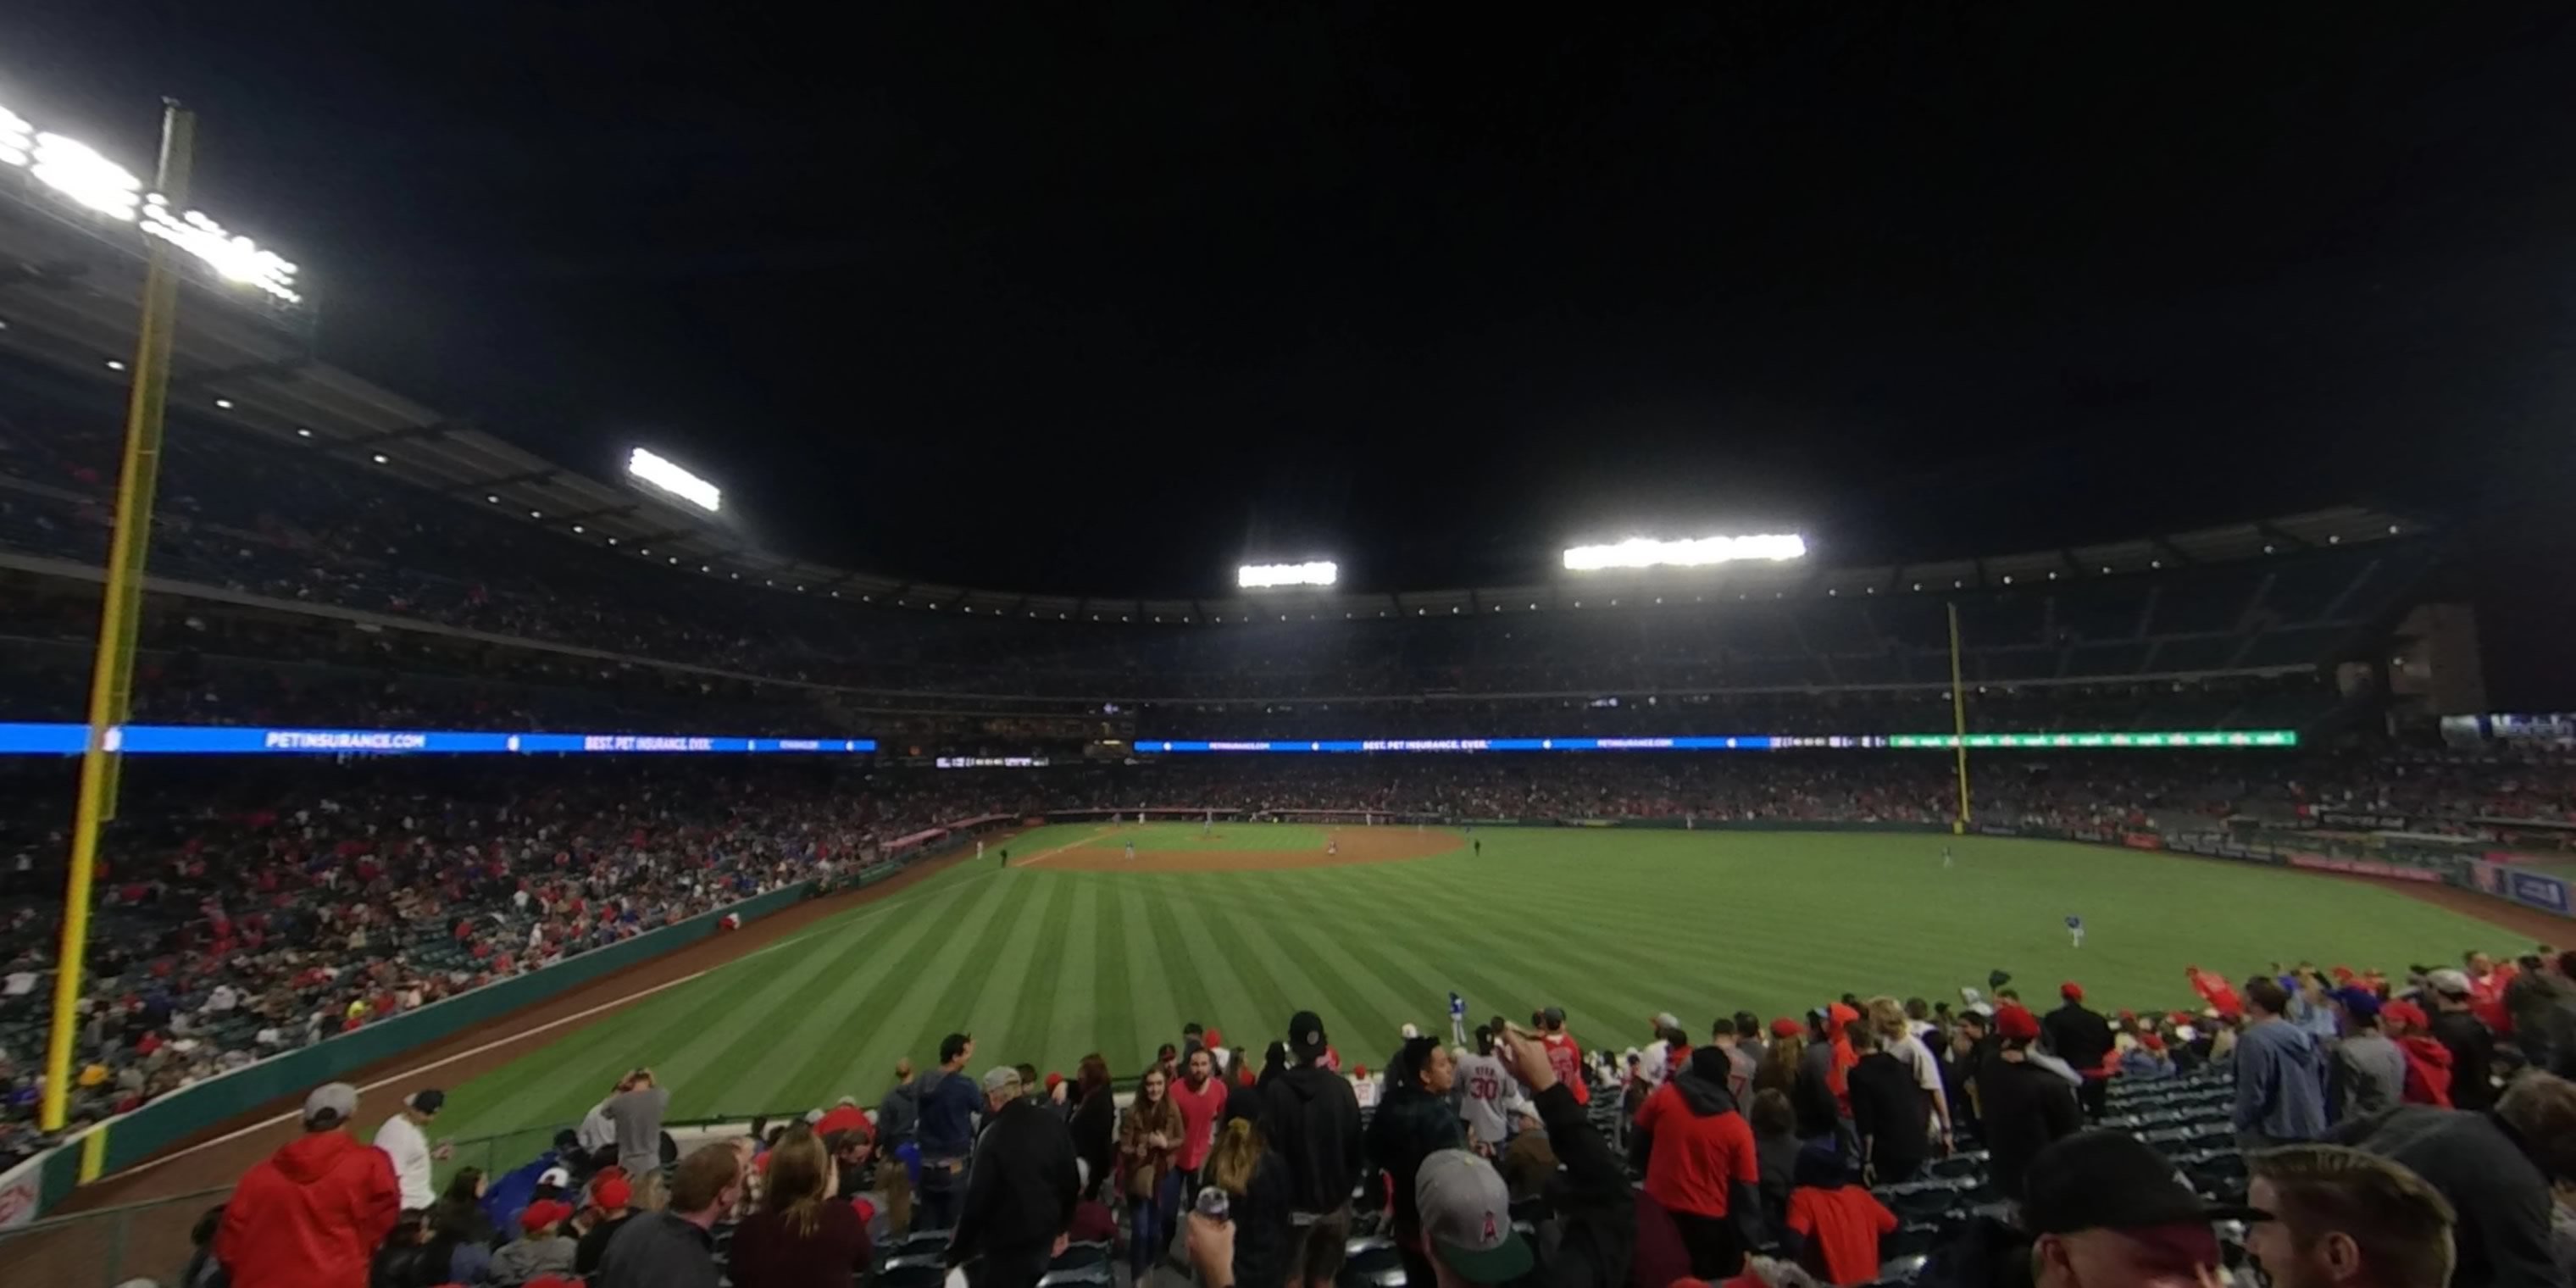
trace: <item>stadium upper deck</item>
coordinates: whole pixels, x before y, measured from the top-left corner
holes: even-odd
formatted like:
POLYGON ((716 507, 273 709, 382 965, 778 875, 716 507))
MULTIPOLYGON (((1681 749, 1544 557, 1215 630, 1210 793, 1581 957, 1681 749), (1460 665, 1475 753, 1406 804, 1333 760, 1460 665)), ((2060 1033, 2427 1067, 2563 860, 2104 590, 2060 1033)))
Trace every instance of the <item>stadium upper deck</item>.
MULTIPOLYGON (((1386 593, 1284 591, 1198 599, 1055 597, 915 583, 786 559, 750 548, 726 525, 657 497, 587 478, 312 359, 300 341, 263 320, 214 307, 184 309, 152 573, 188 605, 164 620, 302 615, 310 654, 381 655, 385 629, 566 658, 653 667, 727 685, 757 680, 911 695, 978 695, 1109 702, 1256 702, 1467 694, 1580 696, 1947 688, 1947 603, 1958 602, 1970 682, 2012 686, 2312 674, 2325 662, 2367 655, 2437 554, 2414 520, 2355 507, 2101 545, 1938 562, 1842 567, 1771 564, 1571 577, 1529 585, 1386 593)), ((0 305, 0 558, 28 589, 71 583, 102 562, 123 377, 107 365, 130 346, 133 292, 114 256, 67 272, 57 231, 0 220, 0 252, 34 267, 0 305)))

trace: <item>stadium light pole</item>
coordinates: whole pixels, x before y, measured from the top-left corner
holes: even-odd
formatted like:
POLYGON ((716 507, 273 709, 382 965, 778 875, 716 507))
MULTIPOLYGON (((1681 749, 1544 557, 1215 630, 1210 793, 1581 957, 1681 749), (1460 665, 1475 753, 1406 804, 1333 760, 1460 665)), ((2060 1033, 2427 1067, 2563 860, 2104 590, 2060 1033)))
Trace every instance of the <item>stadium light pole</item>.
MULTIPOLYGON (((179 292, 178 247, 158 236, 149 240, 125 435, 80 774, 40 1117, 41 1129, 56 1132, 65 1127, 98 846, 104 824, 115 816, 120 777, 117 731, 128 718, 139 609, 162 446, 166 392, 179 292)), ((165 100, 155 187, 175 209, 185 209, 195 117, 174 100, 165 100)))

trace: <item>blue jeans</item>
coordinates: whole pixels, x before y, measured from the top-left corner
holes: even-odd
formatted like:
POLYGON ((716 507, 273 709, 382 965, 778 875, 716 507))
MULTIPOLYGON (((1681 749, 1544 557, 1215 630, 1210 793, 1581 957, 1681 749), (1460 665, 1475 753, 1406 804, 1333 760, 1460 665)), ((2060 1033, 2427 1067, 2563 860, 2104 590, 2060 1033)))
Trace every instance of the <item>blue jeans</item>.
POLYGON ((1131 1228, 1130 1266, 1137 1283, 1143 1282, 1173 1237, 1179 1184, 1177 1175, 1168 1165, 1156 1179, 1152 1198, 1130 1198, 1131 1228))

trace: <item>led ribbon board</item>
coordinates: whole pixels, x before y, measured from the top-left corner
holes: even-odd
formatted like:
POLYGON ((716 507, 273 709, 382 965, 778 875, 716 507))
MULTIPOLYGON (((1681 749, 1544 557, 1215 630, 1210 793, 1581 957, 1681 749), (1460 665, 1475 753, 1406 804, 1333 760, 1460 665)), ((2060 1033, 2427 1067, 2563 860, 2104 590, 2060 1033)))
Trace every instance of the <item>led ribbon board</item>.
MULTIPOLYGON (((476 755, 571 753, 654 754, 756 754, 763 753, 868 754, 878 747, 873 739, 739 737, 694 735, 338 729, 130 725, 110 730, 108 749, 128 755, 389 754, 476 755)), ((88 725, 68 723, 0 723, 0 754, 79 754, 85 749, 88 725)))
MULTIPOLYGON (((1655 751, 1662 750, 1727 751, 1918 749, 1951 749, 1958 742, 1954 735, 1705 735, 1695 736, 1535 738, 1264 740, 1138 740, 1134 750, 1150 754, 1289 754, 1655 751)), ((2291 730, 2080 733, 1970 734, 1967 745, 1973 749, 2287 748, 2298 746, 2298 734, 2291 730)))

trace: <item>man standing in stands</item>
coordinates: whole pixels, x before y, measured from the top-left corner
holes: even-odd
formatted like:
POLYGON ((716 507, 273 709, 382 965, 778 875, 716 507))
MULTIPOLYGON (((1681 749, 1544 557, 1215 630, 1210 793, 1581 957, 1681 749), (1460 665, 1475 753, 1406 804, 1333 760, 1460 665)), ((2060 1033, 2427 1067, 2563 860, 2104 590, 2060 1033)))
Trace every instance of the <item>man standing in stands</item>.
POLYGON ((2251 1176, 2248 1205, 2272 1217, 2249 1225, 2244 1246, 2275 1288, 2446 1288, 2455 1266, 2454 1209, 2426 1181, 2404 1168, 2364 1151, 2331 1145, 2300 1145, 2258 1153, 2248 1160, 2251 1176))
POLYGON ((2424 1179, 2449 1202, 2456 1216, 2457 1269, 2453 1282, 2464 1288, 2539 1288, 2566 1284, 2552 1255, 2553 1179, 2576 1176, 2576 1084, 2535 1070, 2518 1077, 2488 1113, 2410 1105, 2340 1126, 2334 1139, 2391 1160, 2424 1179))
POLYGON ((605 1112, 615 1128, 619 1164, 629 1177, 645 1176, 660 1169, 662 1128, 671 1093, 657 1085, 652 1069, 639 1067, 629 1075, 627 1090, 609 1100, 605 1112))
POLYGON ((1523 1103, 1518 1093, 1518 1084, 1496 1053, 1497 1038, 1491 1028, 1482 1026, 1475 1031, 1473 1052, 1457 1059, 1453 1094, 1457 1102, 1458 1113, 1468 1133, 1469 1147, 1484 1157, 1498 1156, 1508 1140, 1513 1112, 1523 1103))
POLYGON ((2468 975, 2458 969, 2432 970, 2426 978, 2436 1012, 2431 1017, 2430 1034, 2452 1057, 2451 1099, 2456 1108, 2475 1111, 2487 1109, 2497 1102, 2492 1070, 2495 1039, 2491 1029, 2474 1014, 2474 987, 2468 975))
MULTIPOLYGON (((2152 1146, 2124 1132, 2088 1131, 2051 1145, 2028 1163, 2027 1192, 2015 1226, 1989 1215, 1975 1217, 1959 1240, 1938 1250, 1914 1282, 1920 1288, 2142 1288, 2219 1283, 2224 1261, 2214 1222, 2262 1218, 2250 1208, 2209 1207, 2176 1174, 2173 1164, 2152 1146)), ((2075 1111, 2071 1093, 2065 1093, 2068 1113, 2075 1111)), ((2011 1012, 1998 1011, 1999 1026, 2011 1012)))
POLYGON ((2089 1120, 2098 1121, 2106 1110, 2108 1079, 2101 1066, 2114 1047, 2108 1020, 2083 1005, 2084 991, 2078 983, 2069 980, 2061 985, 2062 1005, 2043 1021, 2043 1030, 2050 1050, 2078 1073, 2083 1080, 2077 1090, 2079 1102, 2089 1120))
POLYGON ((1074 1143, 1063 1117, 1025 1095, 1017 1068, 1000 1065, 982 1079, 987 1125, 976 1145, 954 1234, 946 1254, 949 1266, 964 1268, 969 1288, 1033 1288, 1066 1244, 1081 1186, 1074 1143))
POLYGON ((1552 1006, 1544 1009, 1537 1015, 1543 1043, 1560 1084, 1566 1086, 1579 1106, 1589 1106, 1589 1085, 1583 1075, 1583 1055, 1580 1044, 1565 1031, 1566 1015, 1562 1008, 1552 1006))
POLYGON ((1923 1089, 1911 1062, 1884 1049, 1885 1037, 1874 1025, 1865 1023, 1849 1026, 1850 1040, 1859 1058, 1847 1078, 1854 1130, 1859 1144, 1858 1156, 1868 1170, 1868 1185, 1897 1184, 1911 1179, 1930 1158, 1932 1131, 1932 1102, 1923 1089))
POLYGON ((1731 1068, 1720 1051, 1707 1047, 1648 1096, 1637 1115, 1633 1157, 1644 1173, 1644 1192, 1669 1214, 1687 1251, 1691 1275, 1715 1283, 1741 1272, 1745 1252, 1760 1243, 1763 1225, 1757 1188, 1760 1177, 1755 1137, 1724 1084, 1731 1068))
POLYGON ((214 1255, 240 1288, 365 1288, 372 1254, 394 1226, 402 1210, 401 1191, 387 1154, 356 1141, 345 1129, 357 1112, 357 1089, 345 1083, 331 1083, 310 1092, 302 1109, 303 1135, 245 1173, 228 1202, 214 1241, 214 1255))
POLYGON ((2336 1123, 2383 1112, 2402 1103, 2408 1063, 2402 1050, 2380 1030, 2381 1001, 2375 992, 2359 986, 2344 986, 2330 994, 2341 1034, 2332 1050, 2332 1075, 2329 1088, 2330 1116, 2336 1123))
POLYGON ((393 1164, 402 1194, 402 1207, 407 1210, 427 1210, 438 1197, 432 1186, 432 1163, 452 1155, 452 1148, 443 1144, 432 1148, 422 1129, 433 1120, 444 1103, 443 1091, 434 1088, 417 1091, 403 1101, 396 1115, 384 1121, 373 1140, 376 1147, 385 1152, 393 1164))
POLYGON ((2049 1144, 2079 1131, 2083 1120, 2071 1086, 2056 1073, 2031 1061, 2031 1048, 2042 1036, 2038 1019, 2016 1003, 1999 1008, 1993 1020, 2000 1044, 1973 1074, 1983 1134, 1989 1148, 1989 1171, 2001 1193, 2017 1201, 2024 1196, 2026 1173, 2035 1157, 2049 1144))
POLYGON ((672 1179, 668 1205, 664 1210, 635 1214, 608 1241, 591 1282, 593 1288, 717 1288, 722 1281, 715 1255, 713 1226, 739 1204, 745 1183, 739 1153, 730 1141, 719 1141, 699 1147, 680 1161, 672 1179))
POLYGON ((940 1066, 923 1080, 917 1133, 920 1161, 920 1229, 954 1228, 958 1218, 958 1204, 967 1180, 965 1173, 974 1138, 974 1118, 984 1101, 963 1069, 973 1053, 973 1038, 965 1033, 952 1033, 943 1038, 940 1048, 940 1066))
POLYGON ((898 1146, 915 1141, 920 1115, 919 1089, 911 1061, 900 1057, 895 1068, 895 1083, 881 1101, 876 1126, 888 1153, 898 1146))
POLYGON ((1171 1086, 1169 1093, 1182 1118, 1184 1130, 1174 1165, 1181 1181, 1180 1193, 1185 1201, 1196 1196, 1200 1172, 1214 1143, 1216 1125, 1226 1105, 1227 1089, 1215 1076, 1213 1055, 1206 1047, 1194 1045, 1184 1062, 1182 1077, 1171 1086))
POLYGON ((2324 1099, 2325 1063, 2310 1034, 2285 1019, 2289 994, 2276 979, 2255 976, 2244 988, 2249 1025, 2239 1038, 2233 1059, 2237 1071, 2233 1122, 2241 1148, 2248 1150, 2321 1138, 2325 1132, 2324 1099))
POLYGON ((1712 1023, 1710 1045, 1723 1053, 1729 1064, 1727 1088, 1740 1107, 1749 1105, 1752 1092, 1752 1080, 1758 1069, 1757 1058, 1744 1047, 1737 1020, 1731 1017, 1721 1016, 1712 1023))
POLYGON ((1328 1046, 1320 1017, 1301 1010, 1289 1022, 1290 1067, 1262 1088, 1262 1132, 1288 1165, 1290 1209, 1297 1236, 1292 1245, 1289 1282, 1312 1288, 1332 1288, 1343 1263, 1350 1222, 1350 1202, 1362 1165, 1362 1134, 1357 1101, 1349 1081, 1320 1065, 1328 1046))

